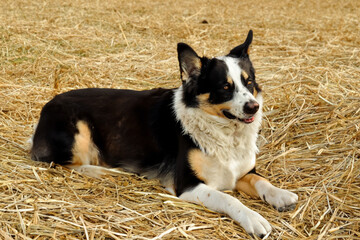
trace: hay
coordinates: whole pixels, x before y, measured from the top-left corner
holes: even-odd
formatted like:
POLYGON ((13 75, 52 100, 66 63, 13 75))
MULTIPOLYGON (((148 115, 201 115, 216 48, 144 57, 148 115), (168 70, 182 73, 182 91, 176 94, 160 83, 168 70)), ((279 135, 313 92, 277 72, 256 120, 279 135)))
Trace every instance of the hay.
POLYGON ((360 239, 360 149, 360 78, 360 31, 360 2, 355 0, 339 1, 332 0, 326 1, 212 1, 188 0, 177 2, 139 0, 135 2, 120 0, 88 1, 74 0, 36 1, 4 0, 0 9, 0 233, 2 239, 227 239, 248 238, 244 230, 226 216, 206 210, 202 207, 177 200, 164 191, 157 181, 150 181, 128 173, 101 181, 83 176, 60 167, 30 161, 25 142, 33 132, 32 126, 38 119, 41 107, 57 93, 83 87, 109 87, 139 89, 158 87, 175 87, 180 85, 175 43, 182 41, 189 43, 200 53, 210 56, 224 53, 242 41, 250 27, 255 31, 251 57, 257 70, 257 78, 264 90, 266 115, 261 133, 261 152, 258 157, 258 170, 276 185, 299 193, 299 204, 293 212, 280 213, 263 203, 239 193, 230 193, 261 214, 270 221, 274 229, 269 239, 360 239))

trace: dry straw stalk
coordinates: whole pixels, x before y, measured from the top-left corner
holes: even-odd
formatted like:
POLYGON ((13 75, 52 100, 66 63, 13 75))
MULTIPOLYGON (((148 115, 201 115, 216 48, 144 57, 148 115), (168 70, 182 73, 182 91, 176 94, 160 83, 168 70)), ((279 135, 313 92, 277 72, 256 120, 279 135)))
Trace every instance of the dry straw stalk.
POLYGON ((356 0, 302 1, 247 1, 214 1, 186 0, 182 1, 68 0, 41 1, 2 0, 0 10, 0 239, 242 239, 250 237, 239 226, 226 216, 206 210, 202 207, 177 200, 164 191, 157 181, 151 181, 126 173, 118 177, 110 177, 102 181, 84 176, 60 167, 30 161, 26 144, 33 131, 32 127, 38 119, 41 107, 57 93, 84 87, 107 87, 137 89, 147 89, 157 87, 176 87, 180 85, 175 43, 182 41, 189 43, 200 53, 210 56, 223 54, 243 41, 250 27, 255 31, 251 56, 257 71, 257 78, 264 91, 266 113, 260 138, 261 152, 258 156, 258 171, 276 185, 297 192, 301 200, 293 212, 279 213, 266 204, 238 193, 230 193, 271 221, 274 229, 268 239, 360 239, 360 168, 359 163, 360 129, 360 47, 360 2, 356 0))

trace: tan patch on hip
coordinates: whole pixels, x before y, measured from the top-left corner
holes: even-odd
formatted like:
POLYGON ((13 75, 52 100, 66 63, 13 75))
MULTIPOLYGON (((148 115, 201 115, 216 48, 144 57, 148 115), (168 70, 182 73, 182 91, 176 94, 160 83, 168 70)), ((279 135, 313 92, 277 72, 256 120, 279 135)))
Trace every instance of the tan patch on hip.
POLYGON ((91 132, 89 128, 87 123, 84 121, 78 121, 76 126, 79 132, 79 133, 74 136, 74 143, 72 151, 73 155, 72 164, 68 165, 68 167, 74 166, 89 165, 99 165, 99 152, 96 146, 93 142, 91 136, 91 132))

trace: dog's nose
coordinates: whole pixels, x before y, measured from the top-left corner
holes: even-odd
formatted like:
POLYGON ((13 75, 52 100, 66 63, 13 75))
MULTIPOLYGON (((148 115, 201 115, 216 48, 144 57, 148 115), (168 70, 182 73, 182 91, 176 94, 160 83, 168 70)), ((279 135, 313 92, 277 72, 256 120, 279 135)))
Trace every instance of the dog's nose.
POLYGON ((245 103, 244 108, 244 113, 249 114, 254 114, 258 111, 259 107, 259 104, 256 102, 252 100, 250 101, 245 103))

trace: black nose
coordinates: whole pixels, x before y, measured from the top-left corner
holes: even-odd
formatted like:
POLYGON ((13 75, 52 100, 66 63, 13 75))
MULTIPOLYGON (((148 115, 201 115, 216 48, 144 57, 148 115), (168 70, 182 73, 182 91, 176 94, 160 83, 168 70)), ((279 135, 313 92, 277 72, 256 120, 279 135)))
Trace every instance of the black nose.
POLYGON ((244 113, 249 114, 254 114, 258 111, 259 107, 259 104, 257 102, 253 101, 248 101, 250 102, 246 102, 244 106, 244 113))

